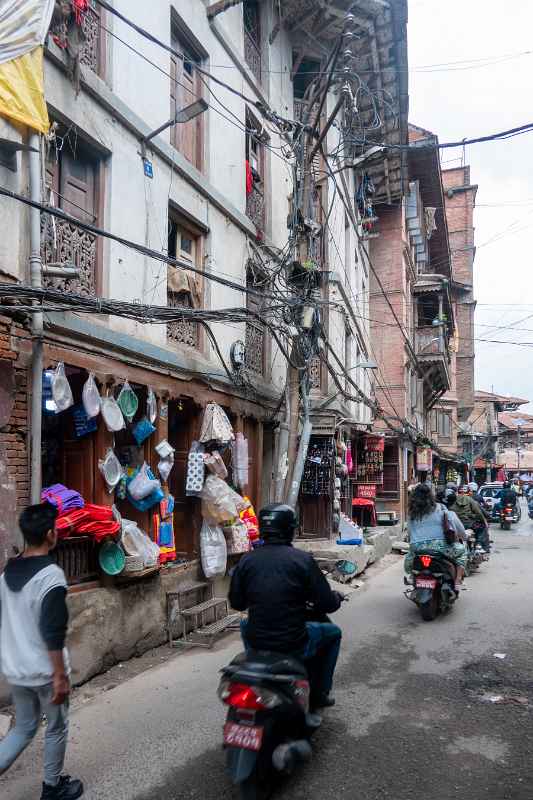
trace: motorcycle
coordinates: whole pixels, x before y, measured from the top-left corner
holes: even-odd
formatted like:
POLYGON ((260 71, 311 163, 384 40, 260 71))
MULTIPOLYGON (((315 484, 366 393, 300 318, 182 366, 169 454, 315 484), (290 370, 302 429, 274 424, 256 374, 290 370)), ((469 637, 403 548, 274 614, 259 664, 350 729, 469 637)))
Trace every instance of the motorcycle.
POLYGON ((467 529, 466 534, 467 562, 466 574, 467 576, 478 569, 482 563, 489 560, 489 554, 485 552, 482 546, 478 541, 475 532, 471 529, 467 529))
POLYGON ((452 608, 458 596, 455 590, 456 567, 455 563, 441 552, 428 550, 414 555, 412 574, 413 578, 413 586, 405 591, 406 597, 418 606, 423 620, 428 621, 434 620, 439 613, 448 611, 452 608))
POLYGON ((502 530, 511 530, 512 525, 514 517, 514 511, 512 506, 506 505, 500 512, 500 522, 502 530))
MULTIPOLYGON (((234 784, 239 787, 241 800, 266 800, 280 776, 291 774, 297 764, 309 761, 312 756, 310 740, 321 724, 321 717, 310 710, 315 664, 321 656, 304 663, 294 657, 274 652, 248 650, 235 658, 221 670, 222 675, 218 690, 219 699, 228 707, 223 740, 226 753, 226 768, 234 784)), ((320 617, 310 612, 309 620, 330 621, 324 614, 320 617)))

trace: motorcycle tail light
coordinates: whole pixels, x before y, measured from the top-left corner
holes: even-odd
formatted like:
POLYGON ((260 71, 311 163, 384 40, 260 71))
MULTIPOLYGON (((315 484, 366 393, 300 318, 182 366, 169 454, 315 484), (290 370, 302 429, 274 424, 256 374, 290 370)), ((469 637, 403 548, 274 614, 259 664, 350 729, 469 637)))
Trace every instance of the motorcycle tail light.
POLYGON ((281 704, 282 700, 276 693, 263 687, 256 687, 227 681, 223 682, 219 685, 218 695, 221 700, 227 705, 240 709, 257 711, 260 710, 271 709, 281 704))
POLYGON ((420 558, 422 564, 425 569, 429 568, 432 562, 432 557, 427 555, 422 555, 420 558))

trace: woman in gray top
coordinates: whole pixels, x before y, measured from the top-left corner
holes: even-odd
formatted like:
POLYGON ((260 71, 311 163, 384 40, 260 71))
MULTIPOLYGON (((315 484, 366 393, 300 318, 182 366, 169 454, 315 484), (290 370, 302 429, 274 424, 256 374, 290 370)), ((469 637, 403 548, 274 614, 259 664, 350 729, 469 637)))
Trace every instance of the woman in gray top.
POLYGON ((462 582, 467 561, 467 552, 465 547, 459 540, 450 545, 446 542, 444 531, 444 515, 447 515, 450 526, 454 528, 459 539, 465 536, 465 530, 457 515, 436 502, 433 487, 427 484, 418 484, 411 492, 409 497, 408 520, 408 529, 410 541, 410 549, 405 558, 405 570, 407 574, 411 573, 415 553, 424 550, 431 550, 441 552, 453 560, 457 564, 456 590, 462 582))

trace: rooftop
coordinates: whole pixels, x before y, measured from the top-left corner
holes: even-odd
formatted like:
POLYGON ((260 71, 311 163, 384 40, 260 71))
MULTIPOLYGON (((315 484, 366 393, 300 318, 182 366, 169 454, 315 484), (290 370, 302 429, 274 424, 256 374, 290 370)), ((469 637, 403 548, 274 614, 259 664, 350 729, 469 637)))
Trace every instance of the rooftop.
POLYGON ((497 410, 500 411, 513 411, 523 405, 529 404, 530 400, 483 391, 476 390, 475 395, 475 401, 483 403, 493 403, 503 407, 497 410))

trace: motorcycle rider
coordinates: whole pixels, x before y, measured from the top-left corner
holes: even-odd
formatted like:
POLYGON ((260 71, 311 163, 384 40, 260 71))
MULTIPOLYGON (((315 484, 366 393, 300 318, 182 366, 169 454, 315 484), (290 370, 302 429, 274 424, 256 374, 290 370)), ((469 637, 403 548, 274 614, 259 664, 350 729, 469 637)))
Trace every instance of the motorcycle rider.
POLYGON ((485 515, 480 506, 467 492, 467 487, 463 485, 458 488, 458 494, 450 493, 447 498, 448 508, 456 513, 465 528, 470 528, 476 533, 476 539, 486 552, 490 552, 490 541, 487 522, 485 515))
POLYGON ((233 573, 229 595, 231 606, 238 611, 248 610, 248 621, 240 627, 246 648, 284 653, 305 661, 313 660, 312 696, 310 705, 315 709, 332 706, 335 701, 330 694, 342 636, 340 628, 329 622, 307 621, 308 604, 312 604, 314 613, 318 616, 334 612, 339 609, 344 596, 332 590, 312 555, 293 547, 292 542, 296 525, 296 517, 292 507, 282 504, 270 504, 259 512, 259 530, 265 544, 243 557, 233 573))
MULTIPOLYGON (((444 531, 444 519, 447 509, 441 504, 436 502, 433 489, 430 485, 425 483, 416 485, 409 496, 408 525, 410 548, 405 558, 404 567, 406 574, 411 575, 415 553, 429 549, 444 553, 456 563, 456 570, 455 591, 459 592, 464 576, 467 559, 466 547, 459 541, 449 545, 446 541, 444 531)), ((454 529, 458 537, 463 537, 465 533, 464 528, 454 512, 449 512, 447 516, 450 524, 454 529)))
POLYGON ((499 500, 501 508, 502 510, 506 506, 510 506, 515 509, 517 502, 517 494, 513 489, 509 481, 504 481, 502 491, 499 500))

